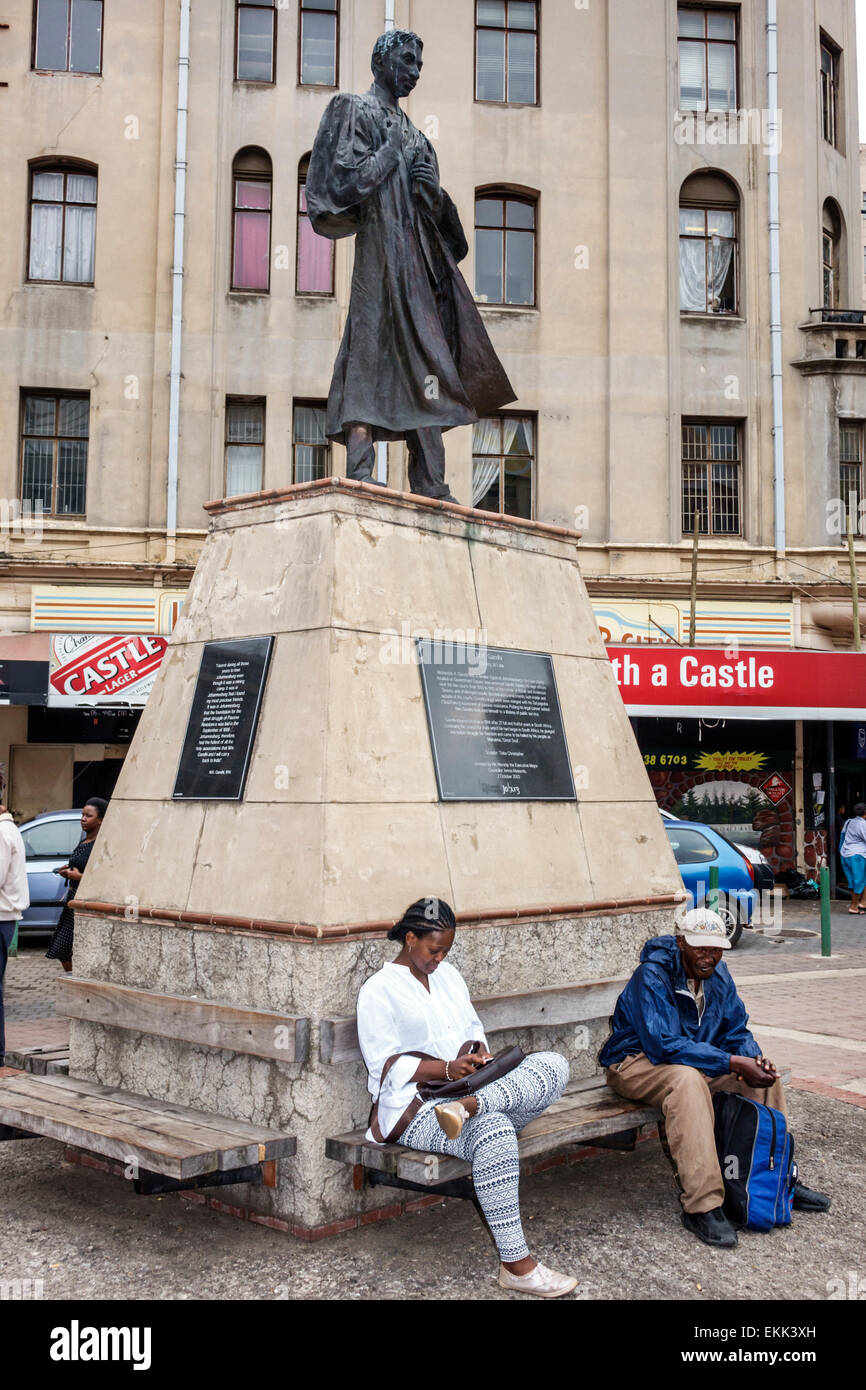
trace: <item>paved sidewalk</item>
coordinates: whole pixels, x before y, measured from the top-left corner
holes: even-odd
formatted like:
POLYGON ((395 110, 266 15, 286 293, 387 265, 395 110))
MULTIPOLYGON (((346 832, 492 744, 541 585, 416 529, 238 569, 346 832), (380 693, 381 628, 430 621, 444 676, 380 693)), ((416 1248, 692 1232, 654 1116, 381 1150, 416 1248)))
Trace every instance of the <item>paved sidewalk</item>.
MULTIPOLYGON (((750 1026, 766 1052, 779 1067, 792 1069, 792 1086, 832 1097, 866 1108, 866 917, 849 917, 846 904, 833 903, 831 926, 832 956, 822 959, 820 936, 783 940, 781 946, 752 933, 744 933, 740 946, 726 957, 750 1016, 750 1026)), ((783 902, 781 916, 781 927, 821 929, 818 903, 783 902)))

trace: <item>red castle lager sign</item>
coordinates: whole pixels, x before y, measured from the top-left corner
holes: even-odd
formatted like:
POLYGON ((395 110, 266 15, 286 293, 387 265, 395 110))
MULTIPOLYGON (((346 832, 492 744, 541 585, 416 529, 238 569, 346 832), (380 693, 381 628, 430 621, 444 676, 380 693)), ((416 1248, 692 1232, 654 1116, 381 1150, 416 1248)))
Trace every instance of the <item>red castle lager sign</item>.
POLYGON ((48 706, 144 705, 152 688, 156 674, 167 646, 167 639, 156 634, 112 635, 55 634, 51 640, 48 706))

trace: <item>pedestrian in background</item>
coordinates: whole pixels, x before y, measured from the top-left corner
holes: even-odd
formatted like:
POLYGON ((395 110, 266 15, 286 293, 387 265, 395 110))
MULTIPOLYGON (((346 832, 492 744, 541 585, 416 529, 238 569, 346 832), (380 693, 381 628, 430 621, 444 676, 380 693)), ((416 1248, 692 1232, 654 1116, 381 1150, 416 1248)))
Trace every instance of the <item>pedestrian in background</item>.
POLYGON ((30 904, 26 865, 26 853, 21 834, 11 814, 5 806, 0 806, 0 1067, 5 1061, 5 1030, 3 996, 3 982, 10 948, 18 919, 30 904))
POLYGON ((858 803, 854 806, 852 817, 845 823, 840 849, 843 870, 851 890, 850 915, 866 914, 866 804, 858 803))
POLYGON ((67 865, 56 872, 67 880, 70 886, 61 916, 46 954, 47 958, 60 960, 65 972, 71 973, 74 931, 74 912, 69 905, 75 895, 101 825, 108 803, 103 798, 95 797, 88 800, 82 811, 81 824, 84 836, 71 855, 67 865))

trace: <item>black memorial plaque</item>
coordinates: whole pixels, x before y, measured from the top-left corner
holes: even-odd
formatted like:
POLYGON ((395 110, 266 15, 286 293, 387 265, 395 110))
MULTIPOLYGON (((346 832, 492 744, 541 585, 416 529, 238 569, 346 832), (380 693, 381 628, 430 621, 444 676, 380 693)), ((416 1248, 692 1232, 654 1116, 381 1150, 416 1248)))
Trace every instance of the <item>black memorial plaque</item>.
POLYGON ((273 636, 206 643, 203 650, 172 799, 241 800, 243 795, 273 641, 273 636))
POLYGON ((440 800, 576 800, 551 655, 492 648, 418 638, 417 650, 440 800))

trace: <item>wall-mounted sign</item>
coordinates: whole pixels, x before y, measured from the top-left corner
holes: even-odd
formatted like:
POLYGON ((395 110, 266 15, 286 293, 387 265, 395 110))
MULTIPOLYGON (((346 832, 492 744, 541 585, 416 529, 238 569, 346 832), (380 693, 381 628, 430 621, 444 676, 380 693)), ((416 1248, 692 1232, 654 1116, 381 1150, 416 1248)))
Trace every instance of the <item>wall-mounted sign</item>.
POLYGON ((635 716, 772 719, 861 720, 866 698, 866 653, 762 650, 729 654, 721 650, 641 646, 610 646, 607 651, 628 713, 635 716))
POLYGON ((775 806, 791 793, 791 785, 778 773, 774 773, 761 784, 761 789, 775 806))
POLYGON ((41 661, 17 660, 0 660, 0 704, 17 705, 45 705, 47 701, 49 670, 49 663, 41 661))
POLYGON ((274 638, 269 636, 208 643, 204 646, 173 793, 173 799, 241 800, 243 795, 274 638))
POLYGON ((142 706, 146 703, 167 645, 167 638, 140 633, 119 635, 61 633, 51 637, 48 706, 91 706, 104 704, 142 706))
POLYGON ((418 659, 440 800, 576 800, 551 655, 418 639, 418 659))
MULTIPOLYGON (((791 647, 793 642, 793 604, 784 602, 754 603, 718 600, 698 601, 696 612, 696 645, 723 648, 734 642, 745 648, 791 647)), ((595 598, 592 607, 605 644, 667 645, 688 642, 690 612, 688 603, 674 600, 634 599, 607 600, 595 598)))
POLYGON ((170 635, 186 596, 186 589, 157 589, 140 586, 117 586, 90 589, 72 585, 33 585, 31 591, 31 627, 33 631, 84 633, 130 633, 143 632, 170 635))

